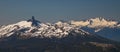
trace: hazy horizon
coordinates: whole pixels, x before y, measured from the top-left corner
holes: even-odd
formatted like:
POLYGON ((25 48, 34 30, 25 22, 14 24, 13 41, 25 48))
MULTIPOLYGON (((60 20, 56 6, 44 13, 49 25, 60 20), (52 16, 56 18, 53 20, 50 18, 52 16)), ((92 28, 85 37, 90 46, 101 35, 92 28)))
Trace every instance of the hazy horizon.
POLYGON ((30 16, 35 16, 36 18, 37 19, 43 22, 55 22, 59 20, 64 20, 68 21, 73 20, 77 20, 86 19, 98 17, 111 18, 114 20, 118 20, 119 22, 120 16, 120 0, 98 0, 100 1, 96 0, 90 0, 92 1, 86 0, 58 0, 60 1, 56 0, 28 0, 30 1, 26 0, 27 1, 23 0, 18 0, 20 1, 12 0, 1 0, 0 3, 0 25, 7 24, 9 24, 17 22, 22 20, 26 20, 30 18, 32 17, 30 16))

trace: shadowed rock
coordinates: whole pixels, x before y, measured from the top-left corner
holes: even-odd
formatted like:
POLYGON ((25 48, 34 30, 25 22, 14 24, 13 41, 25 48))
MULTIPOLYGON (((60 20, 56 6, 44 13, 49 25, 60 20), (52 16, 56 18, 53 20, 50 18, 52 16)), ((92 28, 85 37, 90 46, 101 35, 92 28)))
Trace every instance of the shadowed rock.
POLYGON ((32 22, 31 26, 39 26, 40 21, 36 20, 34 16, 32 16, 32 18, 26 21, 31 22, 32 22))

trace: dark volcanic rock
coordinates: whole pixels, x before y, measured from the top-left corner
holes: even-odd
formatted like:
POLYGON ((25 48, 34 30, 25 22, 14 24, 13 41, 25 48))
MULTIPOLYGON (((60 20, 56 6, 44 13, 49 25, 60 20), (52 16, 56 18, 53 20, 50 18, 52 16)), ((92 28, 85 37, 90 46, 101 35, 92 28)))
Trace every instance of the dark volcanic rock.
POLYGON ((76 33, 70 33, 69 35, 63 38, 58 38, 54 37, 50 38, 41 38, 37 37, 27 38, 22 38, 19 36, 11 36, 6 38, 0 39, 1 40, 0 43, 0 51, 5 52, 120 52, 120 46, 118 42, 115 42, 99 36, 95 35, 83 35, 76 33))

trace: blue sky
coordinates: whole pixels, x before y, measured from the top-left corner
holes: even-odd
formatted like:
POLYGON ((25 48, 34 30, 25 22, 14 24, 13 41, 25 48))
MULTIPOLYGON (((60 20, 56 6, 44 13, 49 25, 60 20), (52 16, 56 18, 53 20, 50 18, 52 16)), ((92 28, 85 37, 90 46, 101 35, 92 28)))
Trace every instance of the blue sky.
POLYGON ((120 18, 120 0, 0 0, 0 25, 5 24, 7 24, 17 22, 22 20, 26 20, 30 18, 32 17, 30 16, 34 16, 39 20, 43 22, 55 22, 59 20, 78 20, 85 19, 93 17, 101 17, 112 18, 116 20, 119 20, 120 18))

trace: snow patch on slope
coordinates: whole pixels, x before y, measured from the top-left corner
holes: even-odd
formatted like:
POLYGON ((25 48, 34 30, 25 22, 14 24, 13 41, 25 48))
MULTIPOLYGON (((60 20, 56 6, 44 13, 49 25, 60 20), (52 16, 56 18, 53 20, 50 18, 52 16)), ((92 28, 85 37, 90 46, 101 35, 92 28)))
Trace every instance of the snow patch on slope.
POLYGON ((31 22, 24 21, 20 21, 20 22, 13 24, 8 25, 6 26, 2 26, 0 29, 0 36, 4 36, 2 35, 6 36, 9 36, 15 32, 13 31, 19 30, 17 29, 22 28, 31 27, 31 22))
POLYGON ((21 27, 31 27, 32 22, 22 21, 20 22, 19 22, 13 25, 17 25, 21 27))
MULTIPOLYGON (((35 27, 31 25, 32 23, 33 22, 22 21, 14 24, 12 24, 8 25, 1 28, 0 31, 0 37, 4 36, 7 37, 11 36, 13 34, 20 34, 20 36, 27 36, 34 37, 38 36, 43 37, 50 37, 48 38, 54 37, 61 38, 66 36, 69 35, 70 32, 76 29, 76 32, 77 34, 77 30, 80 30, 76 28, 78 27, 76 27, 68 23, 59 21, 60 22, 54 23, 56 24, 46 23, 39 23, 39 26, 35 27)), ((85 32, 83 31, 78 31, 82 34, 85 34, 85 32)))
POLYGON ((108 27, 113 28, 117 26, 118 28, 120 25, 118 25, 118 22, 114 21, 106 20, 103 18, 94 18, 92 19, 87 20, 85 21, 71 21, 70 23, 59 21, 58 22, 53 24, 49 23, 37 23, 40 25, 36 27, 37 26, 32 26, 32 22, 25 21, 21 21, 17 23, 13 24, 12 24, 5 26, 0 27, 0 37, 5 36, 7 36, 8 37, 17 32, 21 33, 21 34, 26 36, 30 35, 32 37, 38 36, 45 37, 53 37, 54 36, 59 38, 64 37, 68 35, 69 35, 70 32, 74 30, 77 34, 78 32, 82 34, 86 34, 85 33, 89 34, 90 33, 83 31, 85 30, 80 30, 81 27, 84 27, 95 28, 95 32, 97 32, 106 27, 108 27))
POLYGON ((106 27, 112 28, 116 27, 120 27, 120 23, 119 25, 117 21, 106 20, 106 19, 99 17, 101 18, 94 18, 84 21, 71 21, 71 24, 76 26, 79 27, 83 27, 94 28, 95 30, 95 32, 97 32, 106 27))

